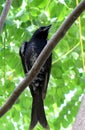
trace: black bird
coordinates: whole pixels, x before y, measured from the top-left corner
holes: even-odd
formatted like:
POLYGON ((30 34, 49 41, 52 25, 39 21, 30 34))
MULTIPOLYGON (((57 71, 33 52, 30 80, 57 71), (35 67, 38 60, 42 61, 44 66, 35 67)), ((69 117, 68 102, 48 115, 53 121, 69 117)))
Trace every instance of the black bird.
MULTIPOLYGON (((49 79, 51 69, 52 55, 52 53, 48 58, 44 65, 41 68, 41 69, 39 73, 31 83, 29 86, 31 93, 31 94, 33 98, 32 106, 31 119, 29 130, 32 130, 34 128, 38 121, 39 121, 39 122, 46 130, 50 130, 45 114, 44 107, 43 99, 45 98, 47 90, 47 87, 49 79)), ((20 49, 20 54, 23 67, 25 74, 29 72, 29 71, 32 67, 37 58, 47 43, 47 39, 49 28, 50 30, 51 25, 47 26, 44 26, 39 28, 39 29, 35 31, 32 37, 29 42, 27 42, 23 43, 20 49)))

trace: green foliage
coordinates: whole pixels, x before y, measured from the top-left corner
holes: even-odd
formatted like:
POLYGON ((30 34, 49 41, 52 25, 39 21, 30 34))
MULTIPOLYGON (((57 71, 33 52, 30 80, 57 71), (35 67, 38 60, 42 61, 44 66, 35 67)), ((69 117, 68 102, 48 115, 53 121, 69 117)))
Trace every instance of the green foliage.
MULTIPOLYGON (((49 38, 55 33, 58 28, 66 18, 72 11, 76 5, 76 1, 70 0, 33 0, 14 0, 12 4, 11 8, 5 22, 0 39, 0 106, 2 106, 17 85, 22 79, 24 75, 19 55, 19 48, 23 42, 29 40, 33 33, 39 26, 52 24, 52 28, 50 29, 49 38)), ((83 66, 84 55, 82 54, 82 48, 80 42, 83 41, 85 44, 85 36, 84 37, 85 27, 85 12, 81 16, 81 21, 80 26, 82 30, 81 39, 80 35, 79 26, 79 21, 77 20, 70 29, 65 36, 59 43, 53 51, 53 58, 52 69, 49 84, 48 92, 45 101, 45 108, 48 121, 50 126, 52 130, 67 130, 71 126, 78 111, 78 110, 82 96, 85 90, 84 89, 85 83, 84 64, 83 66)), ((0 120, 0 130, 27 130, 30 122, 31 109, 31 105, 32 99, 28 87, 22 94, 16 102, 9 112, 6 113, 0 120)), ((5 2, 4 0, 0 0, 0 13, 4 6, 5 2)), ((38 124, 34 130, 43 130, 43 128, 38 124)), ((83 53, 85 53, 85 49, 84 49, 83 49, 83 53)), ((83 48, 85 46, 83 43, 83 48)))

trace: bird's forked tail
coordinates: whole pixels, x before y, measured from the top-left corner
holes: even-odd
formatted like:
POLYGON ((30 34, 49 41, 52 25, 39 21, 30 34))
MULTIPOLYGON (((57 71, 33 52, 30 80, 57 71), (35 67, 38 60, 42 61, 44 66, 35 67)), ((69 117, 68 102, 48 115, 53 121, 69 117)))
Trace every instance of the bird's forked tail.
POLYGON ((33 130, 33 129, 36 125, 38 121, 39 121, 39 122, 46 130, 50 130, 47 120, 45 114, 43 101, 42 96, 42 94, 35 94, 33 97, 32 108, 31 117, 31 121, 30 125, 29 130, 33 130))

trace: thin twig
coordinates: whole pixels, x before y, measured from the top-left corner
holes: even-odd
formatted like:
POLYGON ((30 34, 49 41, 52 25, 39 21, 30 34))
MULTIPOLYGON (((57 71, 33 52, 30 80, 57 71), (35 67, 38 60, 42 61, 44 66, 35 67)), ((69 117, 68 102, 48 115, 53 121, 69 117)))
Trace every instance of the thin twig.
POLYGON ((3 27, 6 17, 10 8, 12 1, 13 0, 6 0, 6 3, 4 8, 0 17, 0 34, 1 32, 1 31, 3 27))
POLYGON ((53 62, 52 61, 52 65, 56 63, 64 57, 65 57, 70 53, 81 44, 79 43, 76 44, 76 45, 67 52, 59 57, 60 58, 56 58, 58 59, 53 62))
MULTIPOLYGON (((82 34, 81 21, 80 16, 78 19, 79 26, 79 30, 80 40, 81 51, 81 55, 82 61, 83 70, 85 73, 85 67, 84 54, 84 47, 82 38, 82 34)), ((77 1, 79 0, 76 0, 76 2, 77 6, 79 2, 77 1)))

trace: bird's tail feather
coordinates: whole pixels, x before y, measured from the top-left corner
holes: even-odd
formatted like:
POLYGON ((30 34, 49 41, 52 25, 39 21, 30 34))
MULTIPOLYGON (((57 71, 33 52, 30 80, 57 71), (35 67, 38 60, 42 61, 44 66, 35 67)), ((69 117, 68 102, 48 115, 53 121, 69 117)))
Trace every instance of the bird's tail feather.
POLYGON ((32 110, 31 117, 31 121, 30 125, 29 130, 32 130, 36 125, 38 121, 39 121, 39 122, 46 130, 50 130, 49 125, 48 127, 48 122, 47 122, 45 114, 43 101, 42 96, 41 94, 37 95, 37 94, 33 97, 32 110))

